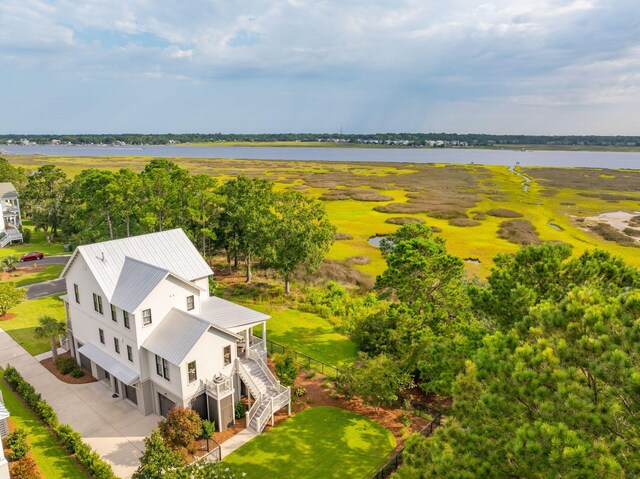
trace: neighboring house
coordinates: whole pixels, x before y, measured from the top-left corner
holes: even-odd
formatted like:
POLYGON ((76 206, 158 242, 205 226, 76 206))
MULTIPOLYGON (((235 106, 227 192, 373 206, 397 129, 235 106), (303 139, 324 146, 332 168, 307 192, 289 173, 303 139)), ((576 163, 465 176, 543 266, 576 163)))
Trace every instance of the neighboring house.
MULTIPOLYGON (((10 415, 9 411, 6 408, 3 399, 1 391, 0 393, 0 440, 5 438, 9 434, 8 419, 10 415)), ((4 449, 0 446, 0 479, 10 479, 8 463, 7 459, 5 458, 4 449)))
POLYGON ((20 210, 20 205, 17 191, 11 183, 4 182, 0 184, 0 214, 2 218, 0 220, 0 247, 3 247, 10 243, 23 240, 22 235, 18 229, 22 224, 20 210))
POLYGON ((260 433, 275 411, 290 405, 290 388, 282 387, 266 366, 266 322, 269 316, 217 297, 209 297, 209 278, 213 272, 181 228, 168 231, 81 246, 77 248, 60 276, 66 280, 67 295, 63 296, 67 317, 71 353, 82 366, 111 390, 114 396, 124 400, 144 414, 166 415, 173 406, 191 407, 203 417, 214 421, 219 431, 235 424, 234 406, 245 395, 249 403, 247 426, 260 433), (255 327, 261 328, 262 340, 251 334, 255 327))

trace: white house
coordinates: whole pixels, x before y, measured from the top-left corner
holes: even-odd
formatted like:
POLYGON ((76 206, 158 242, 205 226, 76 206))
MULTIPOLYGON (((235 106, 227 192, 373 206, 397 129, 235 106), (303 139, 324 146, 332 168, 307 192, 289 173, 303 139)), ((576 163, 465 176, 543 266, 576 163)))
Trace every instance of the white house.
POLYGON ((66 280, 67 293, 64 297, 71 352, 78 362, 122 400, 146 415, 153 413, 164 415, 175 405, 194 408, 203 418, 214 420, 219 431, 234 424, 234 406, 245 395, 248 401, 247 426, 259 433, 276 411, 290 404, 290 388, 282 387, 266 366, 266 315, 217 297, 209 296, 209 278, 213 272, 181 229, 167 231, 82 246, 77 248, 60 276, 66 280), (262 339, 253 336, 252 330, 261 327, 262 339))
POLYGON ((3 247, 10 243, 17 241, 22 241, 23 237, 18 229, 21 225, 20 205, 17 191, 11 182, 2 182, 0 185, 0 247, 3 247))

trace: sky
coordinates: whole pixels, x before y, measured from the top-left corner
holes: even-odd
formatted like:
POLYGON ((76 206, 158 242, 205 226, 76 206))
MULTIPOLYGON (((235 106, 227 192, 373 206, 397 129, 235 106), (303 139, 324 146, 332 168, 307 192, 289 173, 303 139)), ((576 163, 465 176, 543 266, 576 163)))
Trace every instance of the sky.
POLYGON ((330 132, 361 133, 390 132, 445 132, 511 134, 563 134, 640 135, 640 0, 499 0, 493 1, 427 0, 0 0, 0 133, 137 133, 196 132, 211 133, 330 132))

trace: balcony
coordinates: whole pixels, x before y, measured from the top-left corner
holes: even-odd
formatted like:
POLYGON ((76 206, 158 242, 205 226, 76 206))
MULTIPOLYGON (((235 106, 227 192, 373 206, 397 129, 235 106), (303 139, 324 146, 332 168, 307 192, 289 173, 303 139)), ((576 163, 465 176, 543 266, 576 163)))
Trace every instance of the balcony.
POLYGON ((206 380, 206 391, 212 398, 219 399, 227 396, 233 392, 233 381, 231 377, 222 376, 218 376, 213 378, 213 380, 206 380))

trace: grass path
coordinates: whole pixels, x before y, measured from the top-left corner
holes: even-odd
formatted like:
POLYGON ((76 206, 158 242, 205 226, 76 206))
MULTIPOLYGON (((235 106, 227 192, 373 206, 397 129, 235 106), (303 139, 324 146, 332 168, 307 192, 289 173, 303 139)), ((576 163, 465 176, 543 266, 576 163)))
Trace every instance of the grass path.
POLYGON ((381 425, 364 417, 342 409, 331 407, 314 407, 301 412, 257 437, 227 457, 222 461, 238 472, 237 477, 244 473, 246 479, 261 479, 265 478, 294 479, 369 478, 385 461, 396 445, 393 435, 381 425))
POLYGON ((5 405, 11 414, 10 422, 26 431, 31 448, 31 452, 43 475, 44 479, 56 479, 60 478, 71 479, 84 479, 88 477, 69 456, 62 446, 58 444, 52 435, 30 410, 26 407, 4 382, 0 380, 0 385, 5 405))
POLYGON ((9 335, 32 355, 36 355, 50 350, 50 344, 48 339, 40 339, 35 337, 34 330, 38 323, 38 318, 45 315, 50 315, 61 321, 65 319, 63 301, 59 299, 59 294, 38 299, 24 301, 9 311, 10 314, 16 314, 11 319, 0 321, 0 327, 6 331, 9 335))

